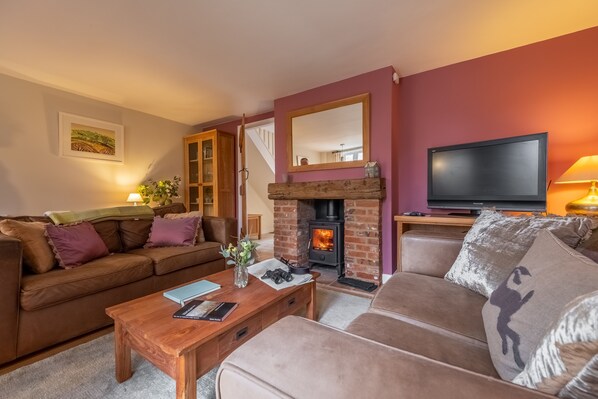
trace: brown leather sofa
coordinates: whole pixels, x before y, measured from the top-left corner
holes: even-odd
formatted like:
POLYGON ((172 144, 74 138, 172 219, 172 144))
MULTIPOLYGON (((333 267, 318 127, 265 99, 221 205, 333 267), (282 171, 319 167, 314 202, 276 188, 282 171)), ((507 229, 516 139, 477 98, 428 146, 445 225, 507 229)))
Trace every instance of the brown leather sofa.
POLYGON ((276 323, 233 352, 220 366, 216 383, 218 397, 223 399, 238 398, 403 398, 548 398, 552 396, 504 381, 499 378, 490 358, 481 312, 487 298, 442 279, 460 252, 463 235, 411 230, 402 236, 401 251, 402 271, 395 273, 379 290, 372 302, 369 311, 359 316, 343 331, 295 316, 290 316, 276 323))
MULTIPOLYGON (((191 247, 142 248, 149 235, 152 220, 104 220, 92 223, 112 254, 95 260, 82 266, 67 270, 57 267, 44 274, 30 274, 23 266, 21 241, 0 233, 0 365, 23 356, 109 325, 113 321, 104 313, 107 307, 217 272, 225 269, 225 261, 218 252, 221 245, 232 241, 236 230, 236 221, 230 218, 204 217, 202 223, 206 241, 191 247)), ((184 211, 184 207, 155 208, 156 214, 184 211)), ((51 221, 43 217, 17 217, 22 221, 51 221)))

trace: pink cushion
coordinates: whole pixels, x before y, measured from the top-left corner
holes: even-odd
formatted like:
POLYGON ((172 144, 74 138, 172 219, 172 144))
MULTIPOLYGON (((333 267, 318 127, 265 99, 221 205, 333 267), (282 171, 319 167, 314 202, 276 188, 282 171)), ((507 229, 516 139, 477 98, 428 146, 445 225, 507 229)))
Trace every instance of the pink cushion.
POLYGON ((94 259, 108 255, 109 253, 108 249, 103 241, 90 222, 83 222, 74 225, 58 226, 50 224, 46 225, 46 234, 49 243, 55 254, 60 266, 68 269, 81 265, 94 259))
POLYGON ((178 246, 191 246, 195 245, 197 231, 200 218, 195 217, 176 219, 166 219, 156 216, 153 222, 149 238, 145 246, 146 248, 155 247, 178 246))

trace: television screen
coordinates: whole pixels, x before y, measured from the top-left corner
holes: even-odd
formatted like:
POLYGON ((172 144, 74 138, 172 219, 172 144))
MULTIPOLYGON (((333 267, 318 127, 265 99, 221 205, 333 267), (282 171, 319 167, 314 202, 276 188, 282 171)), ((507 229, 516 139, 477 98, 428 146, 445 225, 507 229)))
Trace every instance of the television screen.
POLYGON ((542 211, 546 209, 546 168, 547 132, 530 135, 443 147, 429 148, 428 153, 428 207, 436 208, 479 210, 485 207, 494 207, 501 210, 542 211))

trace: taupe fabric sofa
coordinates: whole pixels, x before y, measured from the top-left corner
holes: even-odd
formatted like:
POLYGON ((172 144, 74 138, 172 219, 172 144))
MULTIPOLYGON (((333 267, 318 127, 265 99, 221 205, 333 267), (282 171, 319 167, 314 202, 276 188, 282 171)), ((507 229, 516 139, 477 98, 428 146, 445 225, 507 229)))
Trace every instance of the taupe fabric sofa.
POLYGON ((424 231, 410 231, 402 236, 401 251, 402 271, 394 274, 375 296, 368 312, 359 316, 343 331, 295 316, 286 318, 273 325, 236 350, 222 363, 217 375, 218 398, 402 398, 547 398, 551 396, 501 380, 492 363, 487 346, 481 311, 487 298, 442 279, 460 252, 463 236, 459 235, 424 231))
MULTIPOLYGON (((0 365, 23 356, 106 326, 113 321, 104 313, 107 307, 217 272, 225 269, 225 261, 219 253, 220 245, 230 243, 236 233, 236 220, 228 218, 204 217, 202 223, 206 241, 191 247, 142 248, 147 239, 153 220, 103 220, 92 224, 110 251, 110 255, 89 262, 82 266, 67 270, 57 267, 43 274, 33 274, 24 269, 22 256, 23 246, 19 240, 0 233, 0 365)), ((160 214, 185 211, 183 205, 157 208, 154 213, 160 214)), ((23 221, 51 221, 44 217, 23 217, 14 218, 23 221)))

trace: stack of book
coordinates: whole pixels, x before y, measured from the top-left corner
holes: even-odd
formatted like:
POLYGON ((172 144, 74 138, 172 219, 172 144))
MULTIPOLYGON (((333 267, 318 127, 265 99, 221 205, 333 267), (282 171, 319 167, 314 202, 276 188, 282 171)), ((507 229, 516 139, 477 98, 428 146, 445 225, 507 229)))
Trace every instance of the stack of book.
POLYGON ((221 289, 220 285, 206 280, 202 280, 162 293, 165 297, 181 305, 183 307, 173 314, 173 318, 181 318, 199 320, 222 321, 237 307, 237 303, 197 300, 193 299, 200 296, 221 289))
POLYGON ((184 306, 186 302, 205 294, 215 291, 221 288, 221 285, 205 280, 201 280, 178 288, 172 290, 166 291, 162 294, 167 298, 170 299, 178 303, 182 306, 184 306))

